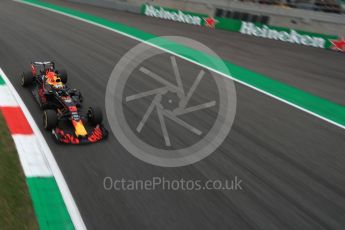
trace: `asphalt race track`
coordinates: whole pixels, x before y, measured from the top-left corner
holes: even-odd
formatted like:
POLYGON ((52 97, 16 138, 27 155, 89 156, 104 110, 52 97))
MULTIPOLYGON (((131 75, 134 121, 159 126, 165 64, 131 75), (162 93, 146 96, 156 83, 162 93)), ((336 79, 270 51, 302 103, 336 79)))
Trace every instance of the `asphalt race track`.
MULTIPOLYGON (((212 155, 193 165, 175 168, 164 168, 144 163, 127 152, 111 133, 106 141, 97 144, 84 146, 65 146, 56 144, 50 133, 43 130, 41 123, 42 112, 28 91, 20 87, 19 78, 22 71, 26 70, 31 60, 55 60, 58 65, 68 70, 70 86, 78 88, 84 93, 85 104, 99 104, 105 110, 104 105, 106 85, 113 68, 125 53, 139 43, 121 35, 60 15, 7 0, 1 0, 0 5, 0 66, 11 79, 42 131, 62 171, 87 227, 91 229, 291 229, 343 229, 345 225, 345 130, 330 124, 258 92, 236 83, 237 97, 237 112, 232 130, 223 143, 212 155), (103 186, 104 177, 134 179, 150 179, 157 176, 172 179, 184 178, 198 180, 240 178, 243 182, 243 190, 233 191, 107 191, 103 186)), ((109 10, 76 5, 58 1, 59 4, 66 5, 133 26, 158 35, 178 35, 196 39, 213 49, 223 58, 327 99, 345 105, 345 55, 338 53, 262 39, 221 31, 215 31, 109 10)), ((165 62, 161 59, 147 63, 147 67, 164 73, 170 70, 169 62, 165 62)), ((184 69, 186 76, 195 76, 195 69, 186 64, 184 69)), ((205 117, 198 117, 206 127, 209 120, 205 117)), ((180 141, 189 139, 181 136, 180 141)), ((142 80, 138 85, 146 83, 142 80)), ((105 125, 110 129, 106 120, 105 125)))

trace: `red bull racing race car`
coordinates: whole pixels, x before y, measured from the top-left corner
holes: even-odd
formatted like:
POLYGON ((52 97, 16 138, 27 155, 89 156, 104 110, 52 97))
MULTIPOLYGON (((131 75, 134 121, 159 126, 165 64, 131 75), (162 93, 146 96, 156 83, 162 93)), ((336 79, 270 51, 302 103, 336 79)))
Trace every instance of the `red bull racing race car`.
POLYGON ((54 62, 48 61, 50 62, 31 62, 31 71, 22 73, 21 84, 24 87, 28 87, 43 110, 43 125, 46 130, 51 130, 58 142, 69 144, 75 144, 92 143, 97 142, 107 137, 108 133, 102 124, 102 113, 99 107, 89 107, 86 113, 82 113, 82 106, 83 98, 81 93, 76 89, 71 89, 66 85, 67 79, 67 73, 63 70, 56 70, 54 62))

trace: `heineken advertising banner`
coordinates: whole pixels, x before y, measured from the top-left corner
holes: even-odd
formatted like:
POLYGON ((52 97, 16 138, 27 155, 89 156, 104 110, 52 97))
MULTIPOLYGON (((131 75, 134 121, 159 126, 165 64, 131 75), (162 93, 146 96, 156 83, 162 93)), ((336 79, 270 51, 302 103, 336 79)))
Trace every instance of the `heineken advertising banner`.
POLYGON ((251 35, 253 36, 272 39, 287 42, 298 44, 320 48, 330 48, 331 44, 330 40, 337 39, 337 36, 331 36, 313 33, 298 31, 291 29, 276 27, 272 27, 264 25, 257 25, 253 23, 247 22, 242 22, 242 24, 239 32, 243 34, 251 35))
POLYGON ((233 31, 252 36, 271 39, 286 42, 319 48, 323 48, 336 50, 345 52, 345 40, 334 36, 308 32, 286 28, 265 25, 258 23, 246 22, 234 19, 222 18, 216 17, 214 18, 207 15, 200 14, 162 7, 145 4, 143 5, 141 10, 142 14, 152 17, 199 26, 204 26, 212 28, 233 31))
POLYGON ((163 19, 179 22, 196 25, 200 26, 203 25, 203 17, 205 17, 205 15, 188 12, 183 12, 179 10, 172 9, 159 7, 146 4, 142 6, 142 11, 141 9, 142 14, 149 16, 158 18, 163 19))

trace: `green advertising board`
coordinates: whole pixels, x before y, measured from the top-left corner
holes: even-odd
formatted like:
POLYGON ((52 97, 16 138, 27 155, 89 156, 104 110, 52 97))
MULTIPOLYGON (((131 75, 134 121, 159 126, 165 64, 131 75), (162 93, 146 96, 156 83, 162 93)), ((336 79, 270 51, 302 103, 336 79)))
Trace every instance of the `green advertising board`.
POLYGON ((333 49, 335 44, 331 42, 339 39, 337 36, 327 35, 303 31, 280 27, 270 26, 258 23, 247 22, 239 20, 233 19, 214 17, 214 18, 207 15, 194 13, 180 10, 163 7, 144 4, 141 9, 141 13, 147 16, 194 25, 199 26, 205 26, 213 28, 237 32, 248 35, 282 41, 302 45, 320 48, 333 49))

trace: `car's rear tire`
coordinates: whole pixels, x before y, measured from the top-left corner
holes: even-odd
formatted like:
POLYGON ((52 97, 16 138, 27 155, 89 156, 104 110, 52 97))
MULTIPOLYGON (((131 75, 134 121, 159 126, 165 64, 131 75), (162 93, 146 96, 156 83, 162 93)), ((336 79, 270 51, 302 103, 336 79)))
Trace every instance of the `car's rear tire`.
POLYGON ((89 107, 87 114, 88 120, 91 124, 96 125, 101 124, 103 119, 102 112, 102 110, 98 107, 89 107))
POLYGON ((21 85, 24 87, 32 85, 34 79, 34 75, 33 77, 32 72, 28 71, 26 73, 25 71, 22 75, 21 81, 21 85))
POLYGON ((59 69, 58 74, 60 78, 62 83, 65 84, 67 83, 68 77, 66 70, 62 70, 64 69, 60 70, 59 69))
POLYGON ((47 109, 49 110, 44 110, 43 117, 43 125, 46 130, 51 130, 55 128, 56 128, 58 122, 58 118, 55 110, 53 110, 47 109))

